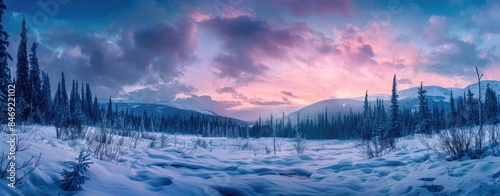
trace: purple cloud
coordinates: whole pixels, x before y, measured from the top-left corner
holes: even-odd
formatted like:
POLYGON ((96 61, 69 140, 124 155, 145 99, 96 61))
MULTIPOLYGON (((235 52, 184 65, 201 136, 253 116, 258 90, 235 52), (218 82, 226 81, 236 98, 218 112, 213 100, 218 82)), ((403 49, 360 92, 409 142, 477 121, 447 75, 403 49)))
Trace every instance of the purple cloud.
POLYGON ((283 91, 281 92, 284 96, 285 95, 289 97, 293 97, 295 98, 298 96, 293 95, 293 93, 289 91, 283 91))
POLYGON ((324 44, 314 45, 310 43, 331 43, 323 35, 315 32, 302 23, 296 23, 290 24, 282 21, 271 24, 269 22, 257 20, 247 16, 242 16, 235 18, 214 18, 202 23, 203 26, 213 31, 223 42, 222 50, 216 56, 213 61, 212 65, 215 69, 218 76, 222 77, 235 79, 239 85, 244 85, 261 80, 266 77, 270 66, 263 63, 264 59, 276 59, 286 61, 291 59, 289 51, 297 47, 308 45, 313 45, 314 48, 325 53, 334 51, 334 48, 324 44), (308 38, 311 34, 315 38, 308 38))

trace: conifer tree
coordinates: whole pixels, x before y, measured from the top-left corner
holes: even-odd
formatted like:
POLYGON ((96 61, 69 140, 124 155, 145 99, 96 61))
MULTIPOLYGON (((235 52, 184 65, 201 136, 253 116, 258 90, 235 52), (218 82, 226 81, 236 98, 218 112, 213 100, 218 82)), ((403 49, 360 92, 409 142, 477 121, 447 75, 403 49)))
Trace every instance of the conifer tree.
POLYGON ((7 52, 7 48, 8 48, 10 44, 8 40, 9 36, 7 32, 3 29, 3 14, 6 8, 7 8, 3 1, 4 0, 0 0, 0 104, 0 119, 1 117, 0 123, 4 123, 6 120, 8 97, 7 98, 8 89, 8 85, 11 84, 11 74, 10 69, 8 66, 8 61, 12 59, 11 55, 7 52))
POLYGON ((50 80, 48 74, 42 71, 41 74, 42 75, 41 98, 40 96, 41 102, 40 111, 42 112, 43 124, 48 125, 52 123, 53 115, 52 109, 53 105, 53 104, 51 100, 51 91, 50 80))
POLYGON ((30 114, 30 108, 31 98, 30 100, 31 95, 30 91, 31 87, 29 80, 29 66, 27 50, 27 45, 28 39, 27 34, 26 21, 23 17, 21 33, 20 34, 21 38, 17 53, 17 63, 16 68, 17 66, 16 77, 16 106, 19 113, 18 117, 22 121, 27 120, 30 114))
POLYGON ((86 110, 85 108, 87 118, 91 121, 93 120, 93 108, 92 95, 90 90, 90 86, 89 83, 86 83, 86 88, 85 99, 84 99, 86 103, 85 102, 86 110))
POLYGON ((399 115, 399 104, 398 100, 397 87, 396 75, 395 73, 393 80, 392 90, 390 111, 389 120, 390 125, 389 126, 389 136, 392 137, 401 137, 402 135, 402 129, 400 120, 399 115))
POLYGON ((450 94, 450 110, 449 123, 449 127, 454 127, 456 126, 457 116, 457 112, 455 107, 455 103, 453 95, 453 91, 451 91, 450 94))
POLYGON ((485 122, 489 124, 496 124, 499 122, 498 115, 499 111, 498 110, 498 102, 496 92, 492 89, 490 84, 488 82, 487 87, 485 93, 484 110, 485 108, 484 114, 485 118, 485 122))
MULTIPOLYGON (((109 99, 108 106, 106 116, 107 125, 110 127, 114 126, 113 125, 113 118, 112 101, 110 96, 109 99)), ((144 113, 143 117, 146 118, 146 116, 144 113)), ((145 114, 145 111, 144 112, 145 114)))
POLYGON ((73 191, 82 189, 81 185, 90 180, 88 177, 84 176, 85 172, 90 168, 90 164, 93 164, 93 162, 89 162, 90 158, 89 159, 90 153, 90 152, 85 154, 82 151, 77 159, 76 157, 77 162, 71 161, 64 162, 68 164, 69 164, 72 170, 73 171, 67 171, 65 168, 60 174, 63 178, 63 179, 56 182, 60 187, 62 189, 68 191, 73 191))
POLYGON ((70 112, 69 108, 68 97, 66 92, 65 79, 63 71, 61 74, 61 80, 58 85, 58 88, 54 97, 54 117, 56 128, 63 128, 68 127, 70 118, 70 112))
POLYGON ((418 112, 418 120, 419 124, 417 126, 417 132, 422 133, 430 134, 432 130, 431 131, 430 111, 428 107, 428 102, 426 97, 425 94, 427 91, 423 89, 423 82, 421 82, 421 84, 419 88, 418 89, 418 97, 419 101, 418 112))
POLYGON ((371 139, 372 137, 372 121, 370 113, 371 113, 370 108, 368 101, 368 91, 366 91, 365 94, 365 96, 363 108, 364 110, 363 115, 364 119, 363 124, 362 139, 371 139))
POLYGON ((470 126, 479 124, 479 120, 478 101, 475 97, 474 99, 474 93, 471 92, 469 88, 467 92, 466 107, 466 125, 470 126))
POLYGON ((92 116, 93 124, 95 125, 100 122, 101 117, 99 103, 96 95, 95 94, 94 98, 92 110, 92 116))
POLYGON ((33 121, 33 123, 39 123, 42 121, 41 100, 41 93, 42 95, 40 72, 37 55, 36 56, 37 48, 38 44, 34 41, 31 48, 31 54, 29 55, 30 67, 29 78, 31 98, 30 97, 31 102, 30 104, 31 112, 31 116, 30 116, 33 121))

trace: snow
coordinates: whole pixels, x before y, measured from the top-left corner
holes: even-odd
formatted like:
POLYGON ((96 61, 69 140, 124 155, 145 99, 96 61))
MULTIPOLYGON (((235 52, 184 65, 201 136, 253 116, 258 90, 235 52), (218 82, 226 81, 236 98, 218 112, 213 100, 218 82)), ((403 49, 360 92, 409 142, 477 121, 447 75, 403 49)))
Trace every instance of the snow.
MULTIPOLYGON (((194 111, 202 114, 211 115, 218 115, 208 110, 203 109, 199 108, 184 104, 178 103, 169 102, 165 101, 160 101, 162 102, 153 103, 151 104, 155 104, 167 106, 183 110, 194 111)), ((135 104, 137 105, 133 105, 132 108, 136 108, 140 106, 141 106, 142 103, 140 103, 134 100, 124 99, 121 99, 117 100, 113 100, 114 102, 119 103, 124 103, 135 104)), ((102 100, 102 103, 106 103, 109 101, 107 100, 102 100)))
MULTIPOLYGON (((17 154, 18 163, 43 152, 40 166, 30 176, 26 187, 8 188, 6 179, 0 180, 5 185, 0 187, 0 195, 57 195, 61 193, 72 195, 368 195, 435 195, 427 189, 442 189, 439 194, 464 195, 500 195, 500 157, 488 156, 483 159, 449 162, 442 160, 422 145, 417 138, 403 138, 398 141, 399 149, 381 157, 367 160, 362 157, 356 147, 356 142, 335 140, 308 140, 308 149, 304 154, 298 155, 292 154, 292 139, 284 138, 277 138, 278 149, 276 155, 272 155, 273 138, 249 139, 203 138, 187 135, 179 135, 171 142, 171 146, 164 149, 147 149, 150 140, 143 139, 136 149, 129 149, 123 157, 116 161, 103 161, 92 158, 93 163, 86 174, 91 180, 82 185, 83 190, 69 193, 61 190, 53 183, 61 178, 59 174, 63 168, 69 168, 62 162, 76 159, 80 150, 87 149, 83 141, 63 141, 55 139, 55 129, 51 127, 31 127, 28 132, 19 135, 29 137, 25 144, 32 144, 30 149, 17 154), (206 149, 199 147, 180 153, 182 147, 190 144, 199 139, 206 141, 210 146, 206 149), (272 151, 266 155, 266 146, 272 151)), ((0 134, 1 140, 8 141, 7 135, 0 134)), ((2 150, 9 146, 3 141, 0 145, 2 150)))
POLYGON ((203 109, 194 107, 189 105, 177 103, 167 102, 158 102, 157 104, 165 105, 168 106, 173 107, 179 109, 193 111, 203 114, 212 115, 216 115, 216 114, 210 111, 203 109))
MULTIPOLYGON (((455 98, 459 96, 463 96, 464 92, 466 93, 469 88, 473 94, 477 97, 478 87, 478 83, 473 84, 469 85, 464 88, 448 88, 437 86, 423 86, 423 89, 427 91, 426 94, 427 97, 432 97, 436 99, 435 101, 441 101, 448 102, 452 91, 455 98)), ((413 99, 418 97, 418 87, 407 88, 409 89, 398 90, 398 95, 400 100, 407 99, 413 99)), ((500 81, 490 80, 481 81, 481 89, 484 94, 487 84, 490 84, 492 89, 496 92, 500 92, 500 81)), ((369 94, 369 100, 372 101, 378 99, 390 100, 390 94, 369 94)), ((364 96, 363 95, 352 99, 364 101, 364 96)))

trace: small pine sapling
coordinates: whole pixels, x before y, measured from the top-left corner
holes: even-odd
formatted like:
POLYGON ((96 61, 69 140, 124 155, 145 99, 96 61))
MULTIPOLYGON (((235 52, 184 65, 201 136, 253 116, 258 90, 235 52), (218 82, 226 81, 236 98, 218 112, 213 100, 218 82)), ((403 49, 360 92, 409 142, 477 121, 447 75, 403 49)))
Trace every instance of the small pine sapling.
POLYGON ((81 152, 78 158, 74 158, 79 162, 69 161, 68 161, 64 163, 68 163, 73 171, 68 171, 65 169, 59 174, 64 178, 61 180, 56 182, 60 187, 62 189, 68 191, 73 191, 82 189, 81 185, 85 183, 86 180, 90 181, 90 178, 82 175, 87 171, 87 170, 93 162, 87 162, 90 160, 89 155, 90 157, 90 152, 85 153, 81 152))

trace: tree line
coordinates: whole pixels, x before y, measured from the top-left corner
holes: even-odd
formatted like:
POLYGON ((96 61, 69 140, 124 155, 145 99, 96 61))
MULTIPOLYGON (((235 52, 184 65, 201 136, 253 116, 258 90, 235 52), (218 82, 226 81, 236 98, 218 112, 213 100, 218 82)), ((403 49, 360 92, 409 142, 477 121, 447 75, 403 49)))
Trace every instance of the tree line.
POLYGON ((290 116, 286 117, 284 116, 273 119, 273 115, 265 119, 259 118, 253 125, 249 135, 256 137, 271 137, 274 133, 279 137, 293 137, 298 131, 309 139, 370 139, 377 136, 385 138, 395 138, 419 133, 432 134, 444 129, 480 125, 480 118, 483 124, 496 124, 500 122, 500 106, 497 95, 491 85, 487 84, 482 101, 475 97, 473 92, 469 89, 462 95, 455 98, 452 91, 449 100, 449 107, 439 106, 435 101, 431 106, 426 95, 427 91, 423 87, 423 82, 418 89, 418 105, 416 109, 412 108, 400 108, 397 91, 397 84, 396 75, 394 75, 392 86, 392 91, 388 109, 385 105, 385 101, 377 98, 374 102, 368 101, 368 91, 366 91, 363 107, 363 111, 357 112, 350 111, 348 114, 336 114, 326 108, 324 112, 320 113, 313 117, 309 116, 301 117, 297 112, 296 122, 290 121, 290 116), (481 118, 478 111, 480 102, 482 111, 481 118))

